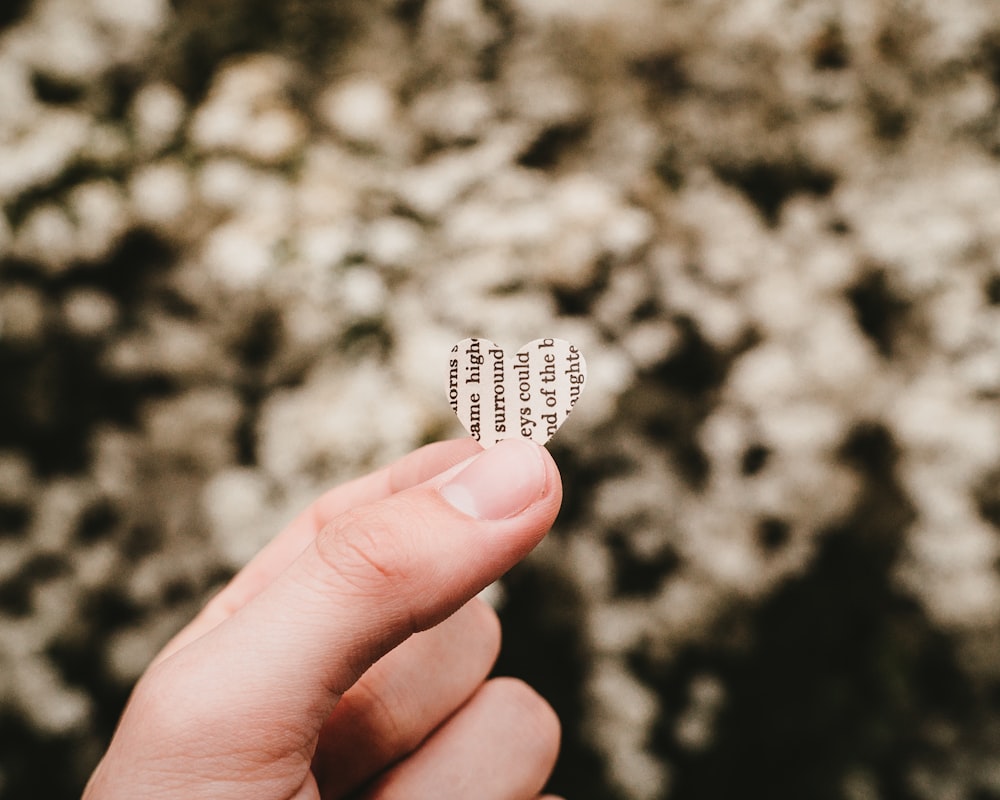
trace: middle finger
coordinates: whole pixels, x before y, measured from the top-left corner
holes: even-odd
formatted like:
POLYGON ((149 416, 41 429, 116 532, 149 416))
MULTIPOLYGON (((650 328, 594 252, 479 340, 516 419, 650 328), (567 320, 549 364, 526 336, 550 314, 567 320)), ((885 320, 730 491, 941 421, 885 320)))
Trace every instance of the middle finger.
POLYGON ((381 659, 352 687, 342 696, 322 730, 313 762, 313 768, 323 800, 337 800, 411 752, 481 686, 495 662, 500 646, 500 627, 495 612, 481 600, 474 599, 449 618, 433 628, 416 634, 381 659))

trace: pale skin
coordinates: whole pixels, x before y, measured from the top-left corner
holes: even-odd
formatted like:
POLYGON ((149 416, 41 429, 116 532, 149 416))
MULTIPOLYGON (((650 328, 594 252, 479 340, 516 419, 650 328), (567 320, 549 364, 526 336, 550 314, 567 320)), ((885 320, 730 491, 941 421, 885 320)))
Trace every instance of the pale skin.
POLYGON ((270 543, 158 655, 136 687, 107 752, 85 789, 84 800, 207 798, 215 800, 424 800, 559 800, 541 793, 557 757, 560 724, 548 704, 524 683, 511 679, 487 679, 501 644, 497 614, 474 596, 525 556, 548 532, 562 499, 558 470, 545 449, 526 442, 504 442, 484 452, 470 439, 425 446, 391 466, 325 493, 270 543))

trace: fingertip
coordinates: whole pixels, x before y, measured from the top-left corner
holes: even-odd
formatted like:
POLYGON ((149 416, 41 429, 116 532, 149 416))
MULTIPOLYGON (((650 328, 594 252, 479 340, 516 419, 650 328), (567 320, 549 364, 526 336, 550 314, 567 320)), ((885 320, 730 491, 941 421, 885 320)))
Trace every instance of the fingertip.
POLYGON ((464 608, 469 609, 467 613, 473 618, 473 623, 481 632, 479 639, 488 643, 491 650, 491 664, 495 663, 500 651, 502 640, 502 626, 496 610, 486 602, 476 597, 471 600, 464 608))
POLYGON ((499 677, 489 681, 479 690, 483 695, 503 706, 511 716, 520 721, 517 729, 526 753, 530 753, 535 763, 535 771, 546 776, 550 774, 557 760, 561 741, 561 722, 551 705, 532 687, 521 679, 512 677, 499 677))
POLYGON ((535 445, 541 452, 542 459, 546 472, 546 486, 545 493, 546 499, 556 503, 557 507, 561 503, 562 497, 562 486, 561 473, 557 464, 554 458, 546 447, 539 445, 535 445))
POLYGON ((494 445, 472 459, 457 474, 449 476, 438 492, 453 508, 470 517, 480 520, 497 521, 515 517, 551 494, 550 480, 554 478, 559 487, 558 473, 550 455, 543 448, 532 442, 520 439, 509 439, 494 445))

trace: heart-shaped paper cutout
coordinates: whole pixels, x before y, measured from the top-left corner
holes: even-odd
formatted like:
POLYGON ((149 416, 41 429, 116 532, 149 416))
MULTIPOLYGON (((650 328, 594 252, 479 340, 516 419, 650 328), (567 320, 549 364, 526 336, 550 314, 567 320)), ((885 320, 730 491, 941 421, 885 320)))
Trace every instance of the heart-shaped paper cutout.
POLYGON ((519 437, 545 444, 564 422, 581 394, 586 378, 586 363, 578 348, 566 341, 552 338, 538 339, 525 345, 511 358, 507 358, 502 349, 488 339, 468 338, 453 346, 449 359, 449 403, 461 422, 472 437, 487 447, 505 439, 519 437))

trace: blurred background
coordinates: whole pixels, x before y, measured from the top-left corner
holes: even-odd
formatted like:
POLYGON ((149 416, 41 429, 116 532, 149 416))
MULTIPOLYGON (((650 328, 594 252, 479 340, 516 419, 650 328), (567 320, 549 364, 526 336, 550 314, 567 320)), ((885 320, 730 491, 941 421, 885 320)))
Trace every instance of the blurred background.
POLYGON ((1000 21, 994 0, 285 0, 3 0, 0 16, 0 789, 3 798, 75 798, 103 750, 131 685, 163 642, 314 493, 435 439, 463 434, 444 397, 447 350, 462 337, 485 335, 510 351, 541 335, 573 340, 589 359, 588 390, 550 447, 564 471, 567 499, 553 535, 492 593, 506 626, 499 671, 530 680, 561 713, 566 742, 551 788, 575 800, 749 797, 773 800, 987 800, 1000 797, 1000 21))

